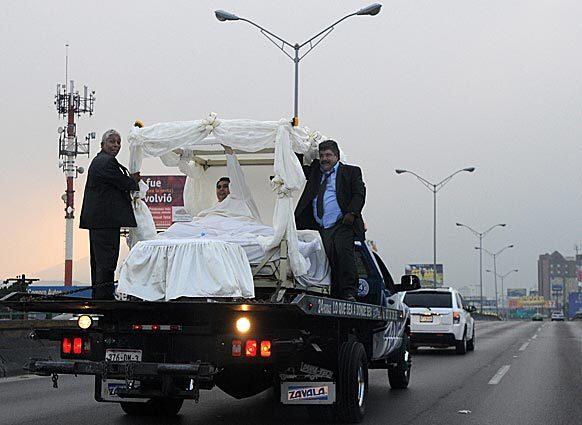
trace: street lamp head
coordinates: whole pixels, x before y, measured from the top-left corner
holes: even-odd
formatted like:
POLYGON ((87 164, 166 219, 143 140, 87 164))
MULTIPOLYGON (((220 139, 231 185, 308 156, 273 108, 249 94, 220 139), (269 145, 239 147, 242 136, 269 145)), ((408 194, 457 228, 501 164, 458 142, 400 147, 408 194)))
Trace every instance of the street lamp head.
POLYGON ((468 168, 464 168, 463 171, 472 172, 475 170, 475 167, 466 167, 468 168))
POLYGON ((395 169, 396 174, 400 174, 405 173, 408 171, 404 169, 395 169))
POLYGON ((498 225, 502 227, 506 227, 506 223, 502 223, 498 224, 498 225))
POLYGON ((486 269, 486 272, 490 272, 491 274, 492 270, 488 269, 486 269))
POLYGON ((518 272, 519 270, 518 269, 514 269, 513 272, 518 272))
POLYGON ((373 3, 375 4, 370 5, 359 10, 356 14, 359 15, 368 15, 372 16, 376 15, 380 12, 382 5, 378 3, 373 3))
POLYGON ((215 15, 218 20, 222 22, 227 21, 235 21, 240 19, 239 17, 229 12, 228 12, 221 10, 215 10, 215 15))
POLYGON ((463 226, 463 224, 462 223, 458 223, 457 221, 456 226, 463 226))
POLYGON ((512 244, 507 246, 509 247, 507 248, 512 248, 515 246, 512 244))

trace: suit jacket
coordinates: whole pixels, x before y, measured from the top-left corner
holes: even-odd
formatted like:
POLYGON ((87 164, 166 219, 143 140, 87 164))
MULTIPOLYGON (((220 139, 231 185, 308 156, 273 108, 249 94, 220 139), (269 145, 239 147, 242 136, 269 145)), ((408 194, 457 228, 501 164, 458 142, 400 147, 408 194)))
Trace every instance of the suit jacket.
MULTIPOLYGON (((365 202, 366 189, 362 177, 362 173, 360 168, 356 166, 347 165, 340 162, 337 172, 336 181, 336 195, 338 204, 343 214, 354 213, 356 217, 354 224, 354 231, 360 237, 364 237, 364 226, 361 212, 365 202)), ((307 180, 307 184, 297 205, 295 212, 296 225, 298 229, 308 229, 317 230, 320 228, 315 219, 313 212, 313 206, 312 202, 318 193, 322 175, 319 160, 314 160, 310 166, 303 167, 307 180)))
POLYGON ((80 219, 80 227, 86 229, 133 227, 137 226, 131 203, 130 191, 139 189, 139 185, 129 175, 127 169, 120 164, 113 155, 100 151, 92 161, 89 167, 80 219))

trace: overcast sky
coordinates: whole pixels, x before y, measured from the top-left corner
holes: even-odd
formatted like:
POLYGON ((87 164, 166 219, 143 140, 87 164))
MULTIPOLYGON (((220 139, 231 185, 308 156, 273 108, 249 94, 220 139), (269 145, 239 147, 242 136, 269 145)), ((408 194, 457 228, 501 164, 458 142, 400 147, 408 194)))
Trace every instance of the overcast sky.
MULTIPOLYGON (((408 263, 432 262, 432 194, 411 175, 396 176, 394 168, 408 168, 435 182, 462 167, 475 166, 476 172, 459 174, 438 194, 438 261, 444 263, 445 283, 459 287, 478 283, 477 238, 454 225, 458 220, 481 231, 498 222, 509 224, 486 237, 484 246, 494 251, 512 242, 516 246, 499 257, 499 271, 520 270, 505 283, 513 287, 537 287, 537 255, 555 250, 571 256, 582 237, 580 158, 582 129, 582 2, 574 0, 420 1, 386 1, 376 17, 354 17, 341 23, 300 65, 300 123, 335 138, 349 156, 349 162, 362 167, 369 192, 364 215, 369 227, 368 237, 377 241, 383 258, 397 276, 408 263)), ((79 137, 95 130, 99 135, 112 126, 125 135, 136 117, 147 123, 204 118, 212 110, 224 118, 271 120, 293 116, 293 63, 255 29, 244 22, 218 23, 212 10, 225 9, 253 20, 292 42, 302 42, 340 17, 369 4, 361 1, 175 1, 171 2, 65 1, 17 1, 3 2, 0 12, 0 110, 3 153, 0 166, 2 242, 0 254, 0 278, 31 274, 64 262, 63 173, 57 167, 57 127, 61 125, 52 101, 57 82, 64 82, 65 42, 71 43, 69 77, 98 91, 94 117, 78 119, 79 137)), ((88 256, 87 231, 75 230, 75 260, 88 256)), ((151 160, 145 162, 142 173, 174 173, 151 160)), ((75 181, 78 218, 85 175, 75 181)), ((486 293, 491 293, 492 277, 485 274, 486 293)), ((127 164, 127 145, 118 158, 127 164)), ((80 157, 79 165, 87 166, 90 160, 80 157)))

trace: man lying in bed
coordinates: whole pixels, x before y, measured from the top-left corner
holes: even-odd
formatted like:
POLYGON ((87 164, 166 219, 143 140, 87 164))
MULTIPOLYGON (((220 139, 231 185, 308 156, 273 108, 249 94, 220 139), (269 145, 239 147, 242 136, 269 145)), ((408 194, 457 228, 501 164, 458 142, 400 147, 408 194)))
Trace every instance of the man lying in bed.
POLYGON ((224 146, 227 164, 226 165, 227 177, 221 177, 216 184, 216 194, 218 202, 215 206, 202 211, 198 215, 198 217, 204 217, 210 215, 219 215, 227 217, 246 217, 257 221, 261 223, 260 215, 249 188, 239 162, 231 147, 224 146))

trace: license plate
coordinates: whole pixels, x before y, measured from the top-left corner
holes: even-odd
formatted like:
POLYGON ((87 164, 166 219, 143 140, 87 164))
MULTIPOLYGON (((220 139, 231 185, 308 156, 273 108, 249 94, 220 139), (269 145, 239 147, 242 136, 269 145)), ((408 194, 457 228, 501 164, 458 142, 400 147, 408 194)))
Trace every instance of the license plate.
MULTIPOLYGON (((148 399, 142 398, 122 398, 118 395, 119 390, 126 390, 126 382, 123 380, 118 380, 104 379, 100 381, 101 391, 101 399, 105 401, 118 401, 147 402, 148 399)), ((140 388, 140 381, 133 381, 134 388, 140 388)))
POLYGON ((115 362, 126 362, 130 361, 137 362, 142 362, 142 350, 118 349, 107 349, 106 351, 105 360, 115 362))
POLYGON ((420 316, 420 322, 433 322, 433 318, 432 315, 424 315, 420 316))

